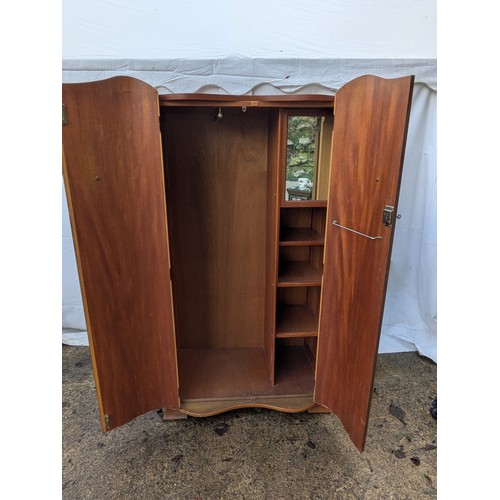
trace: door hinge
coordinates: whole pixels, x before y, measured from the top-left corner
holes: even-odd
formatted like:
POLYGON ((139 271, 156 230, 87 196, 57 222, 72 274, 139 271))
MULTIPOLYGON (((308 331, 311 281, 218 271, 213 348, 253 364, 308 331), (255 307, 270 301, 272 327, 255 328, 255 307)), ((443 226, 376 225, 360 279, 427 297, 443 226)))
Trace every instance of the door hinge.
POLYGON ((109 414, 105 414, 104 417, 104 421, 106 430, 109 430, 111 427, 111 420, 109 414))
POLYGON ((63 102, 62 107, 62 124, 63 126, 67 125, 67 115, 66 108, 63 102))

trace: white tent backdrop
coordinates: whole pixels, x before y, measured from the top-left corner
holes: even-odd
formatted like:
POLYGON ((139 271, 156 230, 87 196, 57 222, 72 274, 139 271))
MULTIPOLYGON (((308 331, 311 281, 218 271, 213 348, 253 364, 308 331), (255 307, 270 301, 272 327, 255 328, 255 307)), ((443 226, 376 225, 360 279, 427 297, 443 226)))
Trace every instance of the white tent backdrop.
MULTIPOLYGON (((132 0, 63 0, 63 83, 93 81, 120 75, 129 75, 145 81, 156 88, 160 94, 194 92, 236 94, 334 93, 344 84, 360 75, 371 74, 389 78, 414 74, 415 83, 398 213, 402 216, 396 228, 379 352, 417 351, 437 362, 436 345, 437 302, 436 295, 436 123, 437 93, 436 70, 436 4, 430 0, 357 0, 273 1, 255 0, 251 3, 226 0, 216 2, 157 0, 139 2, 132 0)), ((86 330, 67 208, 63 189, 63 342, 86 344, 86 330)))

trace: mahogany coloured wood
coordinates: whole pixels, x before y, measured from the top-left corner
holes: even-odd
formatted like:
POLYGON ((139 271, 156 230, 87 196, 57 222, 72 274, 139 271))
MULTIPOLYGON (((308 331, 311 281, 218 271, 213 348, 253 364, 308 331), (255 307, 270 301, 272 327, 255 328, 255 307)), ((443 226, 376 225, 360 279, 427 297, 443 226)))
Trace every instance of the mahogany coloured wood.
POLYGON ((320 271, 309 262, 305 261, 280 261, 279 268, 278 287, 315 286, 320 286, 322 277, 320 271))
POLYGON ((167 198, 172 264, 172 280, 178 343, 180 349, 257 347, 264 347, 266 252, 268 216, 267 212, 268 180, 268 111, 260 109, 251 109, 244 113, 236 108, 225 109, 221 119, 215 120, 214 110, 209 108, 172 109, 161 108, 165 133, 167 198))
POLYGON ((212 107, 216 106, 225 107, 252 107, 281 108, 284 106, 291 108, 305 108, 305 112, 309 112, 311 108, 322 109, 332 109, 334 104, 334 96, 313 94, 309 95, 299 94, 259 96, 241 96, 218 94, 209 94, 193 93, 191 94, 165 94, 160 96, 160 105, 173 107, 182 106, 201 106, 212 107))
POLYGON ((304 305, 281 305, 277 307, 276 330, 276 338, 297 337, 316 336, 318 332, 318 320, 311 309, 304 305))
POLYGON ((259 396, 277 396, 312 395, 314 379, 314 369, 308 361, 303 348, 292 346, 278 348, 276 352, 277 371, 276 376, 276 382, 273 386, 269 379, 266 360, 263 348, 207 349, 184 349, 179 351, 180 381, 180 390, 181 404, 198 399, 223 401, 233 399, 253 398, 259 396))
POLYGON ((317 190, 316 200, 326 200, 328 196, 328 191, 329 175, 331 163, 331 153, 333 134, 333 114, 324 117, 322 123, 322 128, 318 152, 318 161, 317 190))
POLYGON ((382 218, 384 207, 388 205, 397 208, 400 181, 413 84, 413 76, 389 80, 366 75, 348 83, 337 92, 336 99, 332 161, 326 231, 324 272, 316 370, 315 402, 327 407, 338 416, 354 443, 360 450, 364 448, 385 295, 394 227, 385 227, 382 218), (372 240, 333 225, 333 219, 342 225, 372 236, 382 236, 382 239, 372 240))
POLYGON ((311 207, 322 208, 326 208, 327 204, 327 200, 314 200, 292 201, 287 201, 283 199, 281 202, 281 208, 302 208, 311 207))
MULTIPOLYGON (((147 411, 160 408, 202 416, 241 407, 259 406, 287 411, 305 411, 317 403, 337 414, 359 450, 364 447, 393 230, 382 225, 382 211, 385 204, 396 207, 413 81, 412 77, 386 81, 369 75, 351 82, 337 93, 328 207, 326 200, 284 202, 282 193, 286 152, 286 108, 314 114, 329 114, 334 100, 327 96, 278 97, 183 95, 160 97, 167 175, 166 184, 171 240, 169 246, 156 91, 144 83, 124 76, 94 83, 63 85, 63 99, 67 109, 68 125, 63 128, 64 172, 103 428, 114 428, 147 411), (332 225, 331 220, 365 233, 382 236, 382 240, 369 240, 332 225), (178 327, 174 333, 170 273, 174 282, 175 314, 178 327), (215 121, 215 106, 223 106, 223 119, 215 121)), ((324 135, 319 154, 323 163, 328 156, 329 141, 324 135)), ((317 172, 325 179, 328 168, 317 172)))
POLYGON ((266 275, 265 308, 264 343, 270 382, 274 385, 275 377, 275 332, 276 310, 276 287, 278 272, 278 251, 279 229, 279 208, 278 191, 280 156, 280 134, 281 126, 279 110, 271 110, 269 114, 268 145, 268 181, 267 204, 267 231, 266 254, 266 275))
POLYGON ((305 287, 281 287, 277 289, 277 305, 307 305, 308 290, 311 288, 305 287))
POLYGON ((320 245, 324 245, 324 237, 319 233, 311 228, 283 228, 281 229, 279 246, 283 246, 320 245))
MULTIPOLYGON (((263 408, 288 413, 295 413, 309 411, 317 407, 313 401, 312 394, 306 395, 294 394, 290 395, 266 396, 267 395, 252 397, 246 396, 240 399, 236 398, 222 400, 202 399, 197 399, 183 402, 182 407, 182 411, 187 415, 195 417, 207 417, 217 415, 225 412, 247 408, 263 408)), ((327 409, 325 412, 330 413, 327 409)))
POLYGON ((176 355, 173 326, 163 169, 158 117, 159 112, 158 97, 154 88, 136 79, 116 77, 93 83, 63 85, 62 97, 67 113, 67 125, 63 126, 64 175, 93 363, 103 430, 114 428, 145 412, 164 407, 179 408, 176 355))

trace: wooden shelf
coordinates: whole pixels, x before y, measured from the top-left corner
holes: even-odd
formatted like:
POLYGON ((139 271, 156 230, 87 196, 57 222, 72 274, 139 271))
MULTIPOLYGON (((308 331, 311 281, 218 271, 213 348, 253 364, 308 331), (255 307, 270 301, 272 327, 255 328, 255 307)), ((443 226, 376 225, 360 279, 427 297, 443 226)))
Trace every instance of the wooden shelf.
POLYGON ((309 262, 305 261, 283 261, 279 263, 278 283, 278 287, 312 286, 321 286, 322 276, 318 269, 309 262))
POLYGON ((308 307, 301 305, 282 305, 277 307, 276 322, 276 338, 310 337, 317 336, 318 330, 318 320, 312 311, 308 307))
POLYGON ((281 208, 327 208, 327 200, 312 200, 292 201, 282 200, 281 205, 280 203, 281 208))
POLYGON ((281 230, 279 246, 284 246, 316 245, 324 245, 324 237, 312 228, 302 227, 294 228, 286 227, 281 230))

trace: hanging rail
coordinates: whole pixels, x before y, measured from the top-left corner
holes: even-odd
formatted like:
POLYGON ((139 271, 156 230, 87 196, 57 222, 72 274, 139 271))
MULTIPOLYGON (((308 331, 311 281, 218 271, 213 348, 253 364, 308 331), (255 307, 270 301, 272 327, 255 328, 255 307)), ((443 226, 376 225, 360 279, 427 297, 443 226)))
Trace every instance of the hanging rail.
POLYGON ((341 228, 367 238, 371 240, 381 239, 384 237, 380 236, 370 236, 361 232, 355 230, 339 224, 336 220, 333 220, 332 223, 334 225, 341 228))

